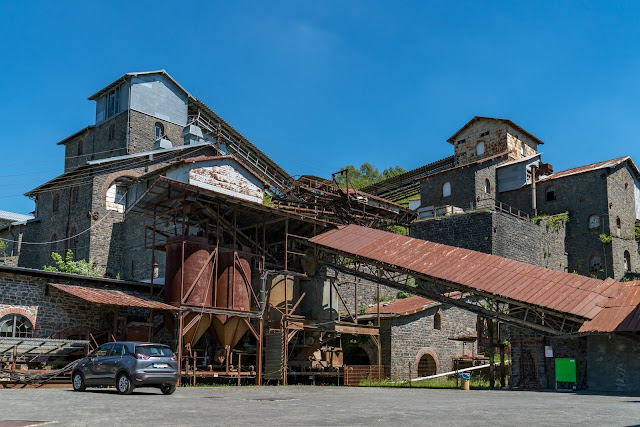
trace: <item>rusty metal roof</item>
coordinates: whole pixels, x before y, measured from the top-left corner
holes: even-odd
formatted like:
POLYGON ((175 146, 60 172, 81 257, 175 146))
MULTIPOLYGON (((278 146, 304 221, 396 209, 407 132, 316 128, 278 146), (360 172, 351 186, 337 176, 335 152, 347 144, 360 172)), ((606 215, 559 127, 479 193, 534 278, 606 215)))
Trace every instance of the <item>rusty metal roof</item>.
POLYGON ((587 322, 580 328, 579 332, 635 332, 640 331, 640 280, 633 282, 628 282, 620 294, 616 297, 599 304, 599 305, 605 308, 597 314, 594 319, 587 322))
MULTIPOLYGON (((434 305, 434 304, 438 305, 441 303, 419 296, 411 296, 411 297, 400 299, 385 305, 380 305, 379 309, 380 313, 403 315, 413 314, 424 310, 434 305)), ((374 314, 378 312, 378 306, 375 306, 368 309, 368 314, 374 314)))
POLYGON ((592 319, 604 309, 598 303, 604 303, 609 299, 617 296, 624 285, 612 279, 608 279, 604 281, 583 276, 550 270, 497 256, 408 237, 355 225, 351 225, 330 231, 310 239, 311 242, 337 251, 393 266, 454 284, 464 288, 473 289, 505 298, 530 304, 588 319, 592 319))
POLYGON ((640 176, 640 172, 629 156, 609 160, 595 163, 579 167, 557 172, 545 177, 540 178, 537 182, 542 182, 582 173, 598 170, 603 168, 616 166, 626 161, 629 161, 630 166, 634 171, 637 176, 640 176))
POLYGON ((125 307, 137 307, 151 309, 176 311, 178 308, 156 301, 143 299, 120 291, 100 289, 51 283, 48 285, 68 294, 95 304, 122 306, 125 307))

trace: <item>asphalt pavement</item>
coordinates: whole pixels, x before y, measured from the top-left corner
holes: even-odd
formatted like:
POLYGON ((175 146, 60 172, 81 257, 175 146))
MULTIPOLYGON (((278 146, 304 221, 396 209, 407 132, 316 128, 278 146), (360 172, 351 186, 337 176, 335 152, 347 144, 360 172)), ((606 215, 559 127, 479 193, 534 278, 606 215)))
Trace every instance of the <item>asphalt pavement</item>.
POLYGON ((498 391, 378 388, 360 388, 325 386, 273 386, 249 387, 180 387, 172 396, 166 396, 154 389, 137 389, 129 396, 118 395, 114 389, 90 389, 81 393, 66 389, 0 389, 0 427, 7 426, 31 425, 35 422, 53 422, 46 425, 80 426, 173 426, 250 425, 254 426, 309 425, 385 425, 520 426, 524 425, 627 426, 640 424, 640 397, 612 395, 524 391, 498 391))

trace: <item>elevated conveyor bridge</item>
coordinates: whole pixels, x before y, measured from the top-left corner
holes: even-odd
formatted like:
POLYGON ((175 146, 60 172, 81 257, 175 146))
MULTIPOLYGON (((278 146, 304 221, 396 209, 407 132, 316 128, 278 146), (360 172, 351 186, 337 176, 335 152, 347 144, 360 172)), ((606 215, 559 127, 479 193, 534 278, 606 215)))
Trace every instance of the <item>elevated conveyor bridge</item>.
MULTIPOLYGON (((578 333, 585 322, 592 320, 614 298, 624 289, 624 285, 612 279, 600 280, 563 272, 555 271, 492 255, 430 242, 355 225, 349 225, 319 235, 308 240, 313 247, 315 271, 322 266, 328 266, 339 271, 466 309, 488 318, 494 318, 504 323, 531 329, 546 335, 569 335, 578 333)), ((306 264, 312 262, 307 255, 306 264)))

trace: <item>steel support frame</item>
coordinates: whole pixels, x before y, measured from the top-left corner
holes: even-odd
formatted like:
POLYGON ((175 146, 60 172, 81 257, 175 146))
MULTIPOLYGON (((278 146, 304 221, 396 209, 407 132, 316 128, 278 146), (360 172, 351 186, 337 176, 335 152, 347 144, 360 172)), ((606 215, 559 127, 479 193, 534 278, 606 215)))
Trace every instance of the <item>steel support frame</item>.
POLYGON ((537 331, 544 335, 559 335, 576 333, 581 326, 587 319, 545 309, 535 305, 513 300, 458 284, 403 269, 377 261, 355 256, 354 254, 343 253, 318 246, 318 267, 324 265, 347 274, 387 285, 391 287, 427 297, 437 301, 450 304, 476 313, 488 318, 492 318, 504 323, 537 331), (452 297, 451 293, 461 293, 465 299, 452 297))

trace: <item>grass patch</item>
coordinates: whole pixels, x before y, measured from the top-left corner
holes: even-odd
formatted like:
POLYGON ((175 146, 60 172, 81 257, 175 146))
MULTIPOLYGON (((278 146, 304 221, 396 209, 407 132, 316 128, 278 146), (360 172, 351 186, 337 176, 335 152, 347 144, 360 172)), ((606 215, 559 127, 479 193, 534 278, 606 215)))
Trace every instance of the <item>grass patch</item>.
MULTIPOLYGON (((410 386, 408 380, 393 381, 388 379, 372 381, 370 384, 368 379, 362 380, 359 385, 362 387, 376 387, 421 388, 444 389, 456 389, 456 382, 454 377, 443 377, 433 379, 418 381, 413 381, 410 386)), ((480 377, 472 377, 470 385, 471 389, 489 389, 489 381, 480 377)))

